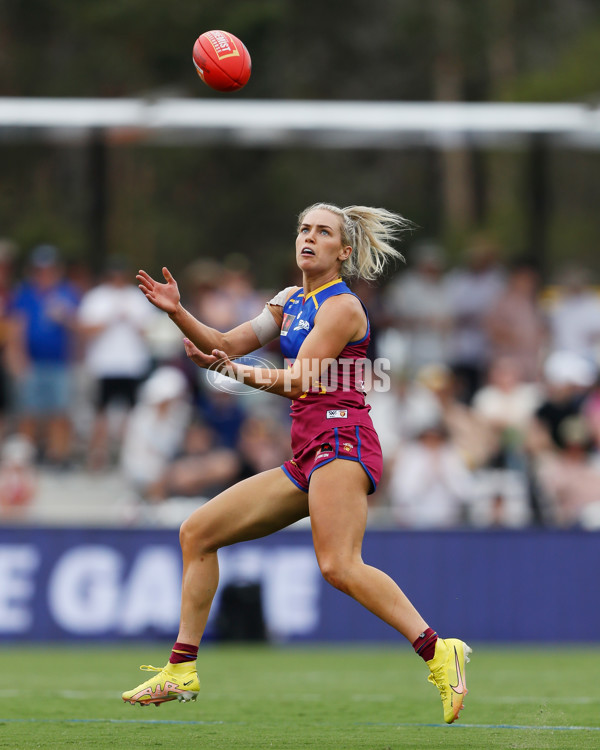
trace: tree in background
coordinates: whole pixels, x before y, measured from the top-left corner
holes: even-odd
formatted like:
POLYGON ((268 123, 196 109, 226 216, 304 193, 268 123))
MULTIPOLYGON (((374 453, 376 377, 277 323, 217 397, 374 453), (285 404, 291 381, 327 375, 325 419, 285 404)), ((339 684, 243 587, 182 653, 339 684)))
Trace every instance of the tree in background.
MULTIPOLYGON (((477 3, 449 0, 345 2, 343 16, 335 5, 314 0, 242 0, 221 4, 172 0, 167 4, 151 4, 137 0, 103 0, 89 4, 72 0, 6 0, 0 6, 0 90, 8 96, 176 96, 202 98, 222 97, 201 84, 191 64, 191 48, 200 32, 210 28, 226 28, 243 38, 252 53, 254 74, 249 85, 235 96, 246 98, 481 101, 498 100, 597 100, 600 78, 596 52, 600 41, 600 8, 595 0, 483 0, 477 3)), ((409 215, 429 235, 437 235, 457 252, 470 232, 485 229, 495 233, 510 252, 531 250, 532 233, 527 231, 529 154, 525 151, 483 152, 466 143, 439 153, 425 146, 408 150, 247 149, 181 146, 177 148, 121 141, 104 144, 107 195, 105 236, 101 243, 90 219, 90 151, 86 143, 38 144, 26 141, 1 143, 0 218, 4 233, 15 238, 24 252, 41 240, 60 244, 71 258, 89 257, 94 243, 136 260, 163 257, 167 248, 176 269, 201 253, 218 257, 225 248, 250 254, 276 277, 287 270, 285 253, 295 212, 303 205, 320 199, 381 204, 409 215), (269 233, 262 232, 265 205, 275 220, 269 233)), ((564 148, 547 157, 544 180, 553 203, 548 242, 552 262, 568 249, 594 258, 600 235, 596 220, 598 155, 564 148)))

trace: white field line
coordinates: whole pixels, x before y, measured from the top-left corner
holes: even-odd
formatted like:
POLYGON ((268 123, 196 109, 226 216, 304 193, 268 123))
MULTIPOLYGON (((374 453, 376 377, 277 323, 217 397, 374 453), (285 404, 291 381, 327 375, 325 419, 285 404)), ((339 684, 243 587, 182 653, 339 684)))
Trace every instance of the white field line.
MULTIPOLYGON (((400 728, 405 727, 440 728, 450 731, 456 731, 462 729, 483 729, 529 731, 578 731, 583 732, 600 731, 600 726, 568 726, 534 725, 477 724, 454 724, 450 726, 446 724, 426 723, 392 723, 362 722, 356 726, 383 726, 400 728)), ((205 721, 125 719, 98 718, 86 719, 52 718, 27 718, 17 719, 0 717, 0 723, 23 723, 27 724, 46 723, 86 724, 97 723, 128 724, 173 725, 243 725, 243 722, 205 721)))

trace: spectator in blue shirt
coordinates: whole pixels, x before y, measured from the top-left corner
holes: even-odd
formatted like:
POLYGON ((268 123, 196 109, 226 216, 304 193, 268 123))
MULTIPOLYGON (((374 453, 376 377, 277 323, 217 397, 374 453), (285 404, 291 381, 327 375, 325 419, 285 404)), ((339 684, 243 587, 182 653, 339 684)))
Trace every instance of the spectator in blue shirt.
POLYGON ((12 332, 9 344, 9 363, 14 378, 20 432, 28 437, 37 446, 40 458, 52 465, 63 466, 69 462, 71 455, 71 437, 72 427, 68 409, 73 390, 72 375, 73 333, 76 327, 76 311, 79 301, 78 291, 65 280, 59 251, 53 245, 40 245, 34 249, 30 257, 27 277, 16 290, 11 306, 12 332))

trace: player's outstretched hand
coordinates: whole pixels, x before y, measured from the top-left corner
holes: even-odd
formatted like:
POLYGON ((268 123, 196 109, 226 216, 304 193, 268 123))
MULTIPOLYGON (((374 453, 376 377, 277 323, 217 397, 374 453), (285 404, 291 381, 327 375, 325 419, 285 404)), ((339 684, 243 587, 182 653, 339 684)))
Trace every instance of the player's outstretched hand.
POLYGON ((169 314, 174 313, 180 301, 180 295, 177 283, 167 268, 163 266, 162 271, 166 283, 161 283, 155 280, 145 270, 140 270, 136 276, 139 283, 139 287, 149 301, 159 309, 169 314))
POLYGON ((194 345, 188 338, 184 338, 183 341, 185 350, 188 357, 201 368, 213 370, 230 376, 234 376, 234 370, 235 366, 224 351, 215 349, 209 354, 203 352, 194 345))

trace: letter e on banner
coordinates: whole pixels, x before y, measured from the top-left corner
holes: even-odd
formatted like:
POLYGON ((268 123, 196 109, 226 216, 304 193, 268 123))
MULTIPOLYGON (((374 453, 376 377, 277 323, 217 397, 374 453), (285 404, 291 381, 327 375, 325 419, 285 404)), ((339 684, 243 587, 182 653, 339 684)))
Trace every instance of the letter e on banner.
POLYGON ((33 597, 35 589, 33 575, 39 564, 39 554, 33 545, 0 545, 0 632, 18 635, 25 633, 30 629, 33 619, 33 613, 29 603, 33 597))

